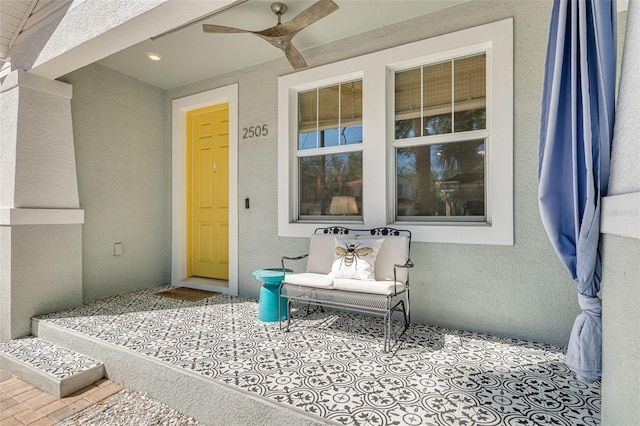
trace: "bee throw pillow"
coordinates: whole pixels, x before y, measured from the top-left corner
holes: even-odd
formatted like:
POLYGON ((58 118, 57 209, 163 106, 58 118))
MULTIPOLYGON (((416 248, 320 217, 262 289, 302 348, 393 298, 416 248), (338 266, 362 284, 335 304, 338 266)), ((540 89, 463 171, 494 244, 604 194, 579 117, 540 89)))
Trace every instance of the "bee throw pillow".
POLYGON ((335 249, 335 257, 332 265, 331 276, 334 278, 347 278, 365 280, 375 280, 375 263, 376 257, 383 242, 383 239, 371 240, 355 240, 336 238, 335 249))

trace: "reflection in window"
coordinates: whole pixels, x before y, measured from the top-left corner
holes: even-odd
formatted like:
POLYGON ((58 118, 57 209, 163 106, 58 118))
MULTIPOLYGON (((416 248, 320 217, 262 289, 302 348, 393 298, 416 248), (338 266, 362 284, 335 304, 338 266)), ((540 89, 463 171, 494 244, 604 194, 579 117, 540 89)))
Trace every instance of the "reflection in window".
POLYGON ((349 153, 299 157, 300 195, 300 215, 303 219, 305 216, 362 216, 362 151, 349 153))
POLYGON ((445 143, 402 148, 396 150, 397 189, 396 212, 398 219, 413 217, 430 218, 460 216, 477 216, 479 221, 485 218, 485 148, 484 140, 473 140, 471 141, 445 143))
POLYGON ((395 139, 403 139, 486 129, 486 53, 402 71, 395 72, 395 139))
POLYGON ((362 143, 362 80, 358 80, 298 93, 298 149, 301 150, 330 147, 362 143))

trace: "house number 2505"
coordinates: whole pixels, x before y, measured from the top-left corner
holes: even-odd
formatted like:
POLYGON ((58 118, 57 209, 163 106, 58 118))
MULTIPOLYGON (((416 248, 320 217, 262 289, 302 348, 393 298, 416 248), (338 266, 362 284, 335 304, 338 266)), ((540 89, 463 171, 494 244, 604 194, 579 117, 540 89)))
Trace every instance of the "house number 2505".
POLYGON ((268 136, 268 128, 267 124, 261 124, 263 125, 249 126, 243 128, 243 134, 242 139, 252 139, 257 137, 268 136))

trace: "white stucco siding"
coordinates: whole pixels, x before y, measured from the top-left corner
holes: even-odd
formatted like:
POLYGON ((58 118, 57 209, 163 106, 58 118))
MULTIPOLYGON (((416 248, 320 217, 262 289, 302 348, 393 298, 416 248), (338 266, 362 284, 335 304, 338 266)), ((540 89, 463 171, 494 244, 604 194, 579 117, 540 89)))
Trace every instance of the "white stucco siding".
POLYGON ((0 262, 0 289, 3 298, 0 304, 0 337, 3 341, 31 334, 31 317, 76 307, 82 304, 81 239, 82 225, 42 225, 0 226, 0 262))
POLYGON ((602 425, 624 425, 636 423, 640 417, 640 372, 637 367, 640 363, 640 265, 640 170, 640 125, 638 121, 638 101, 640 97, 640 86, 638 78, 640 71, 640 2, 631 1, 627 14, 618 22, 626 27, 625 37, 618 40, 620 44, 624 43, 612 153, 611 170, 609 185, 609 197, 603 199, 602 209, 603 255, 602 291, 603 303, 603 368, 602 391, 602 425))
POLYGON ((170 157, 166 150, 163 132, 163 91, 99 65, 90 65, 61 78, 74 86, 74 97, 72 102, 73 122, 77 162, 80 203, 85 212, 85 222, 83 230, 83 271, 85 300, 168 283, 170 267, 170 209, 168 203, 170 199, 170 157), (114 243, 123 243, 124 253, 120 256, 114 256, 114 243))
POLYGON ((0 145, 0 209, 5 209, 14 207, 15 182, 18 114, 18 88, 12 90, 0 92, 0 125, 0 134, 2 138, 0 145))
POLYGON ((640 68, 640 8, 639 2, 631 2, 628 13, 625 39, 617 41, 625 46, 620 74, 619 91, 616 113, 616 120, 612 150, 611 169, 608 195, 615 195, 636 192, 640 192, 640 170, 638 166, 640 159, 640 121, 638 117, 638 102, 640 98, 640 85, 638 81, 638 72, 640 68))
POLYGON ((71 87, 63 83, 31 75, 19 70, 12 73, 3 81, 1 86, 3 103, 7 102, 7 115, 2 120, 3 150, 2 169, 2 197, 0 201, 0 208, 54 208, 77 209, 79 205, 78 200, 70 105, 71 87))
POLYGON ((0 226, 0 315, 1 321, 0 326, 0 342, 4 342, 11 339, 11 319, 12 302, 11 279, 11 227, 0 226))
POLYGON ((0 145, 3 156, 0 178, 3 189, 0 210, 0 228, 2 232, 0 246, 0 289, 3 300, 0 312, 0 341, 30 334, 32 316, 77 306, 82 303, 81 245, 83 213, 79 208, 70 104, 71 87, 66 84, 36 76, 17 70, 8 75, 0 86, 3 107, 8 107, 2 119, 2 139, 0 145))
POLYGON ((607 234, 603 238, 603 284, 602 288, 603 306, 603 355, 602 404, 602 425, 626 425, 635 424, 640 417, 640 371, 638 367, 640 360, 640 292, 640 239, 626 238, 607 234))
POLYGON ((16 188, 15 207, 22 208, 32 207, 61 208, 79 208, 71 120, 70 100, 29 88, 19 88, 23 93, 20 100, 21 104, 28 104, 19 117, 18 130, 23 142, 19 144, 16 156, 21 167, 16 171, 16 188))

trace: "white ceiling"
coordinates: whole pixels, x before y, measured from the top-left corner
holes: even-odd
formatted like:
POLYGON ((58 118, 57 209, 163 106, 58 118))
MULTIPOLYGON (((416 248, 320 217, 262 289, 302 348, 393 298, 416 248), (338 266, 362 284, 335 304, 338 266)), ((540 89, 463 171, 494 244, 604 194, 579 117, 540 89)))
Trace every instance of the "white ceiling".
MULTIPOLYGON (((161 88, 168 89, 228 73, 279 58, 288 64, 282 52, 253 34, 205 34, 202 30, 202 23, 222 25, 255 31, 273 27, 277 22, 277 17, 270 10, 271 1, 261 0, 249 0, 217 15, 165 36, 142 42, 103 59, 98 63, 161 88), (161 62, 152 62, 146 56, 146 52, 158 52, 164 57, 161 62)), ((337 40, 452 6, 470 0, 333 0, 340 8, 321 20, 314 23, 294 37, 293 43, 304 57, 304 50, 337 40)), ((312 0, 283 1, 289 7, 282 19, 283 24, 315 2, 312 0)), ((315 65, 308 60, 310 68, 315 65)))

